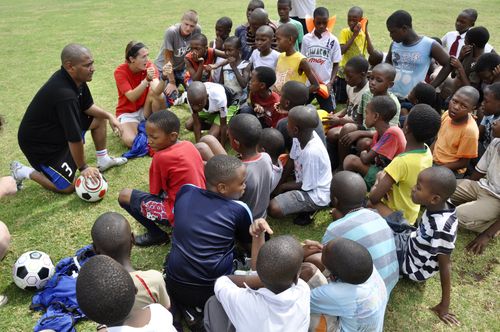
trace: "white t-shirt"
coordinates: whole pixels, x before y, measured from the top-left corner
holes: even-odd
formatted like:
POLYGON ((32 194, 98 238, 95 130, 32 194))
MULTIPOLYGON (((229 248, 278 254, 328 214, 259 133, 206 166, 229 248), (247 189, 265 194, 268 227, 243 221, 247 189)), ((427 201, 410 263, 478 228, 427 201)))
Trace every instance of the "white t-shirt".
POLYGON ((272 164, 272 176, 271 189, 271 193, 276 188, 282 176, 283 170, 283 165, 281 161, 281 160, 278 159, 278 165, 276 165, 272 164))
POLYGON ((150 320, 148 324, 139 328, 127 326, 106 327, 108 332, 131 332, 135 331, 150 332, 175 332, 177 331, 173 325, 173 318, 171 313, 164 307, 158 303, 154 303, 145 308, 150 308, 151 315, 150 320))
MULTIPOLYGON (((227 117, 227 98, 225 92, 224 87, 220 84, 209 82, 204 82, 208 95, 209 105, 208 109, 203 110, 209 113, 220 113, 220 117, 223 118, 227 117)), ((191 114, 192 112, 191 106, 190 108, 191 114)), ((189 106, 189 99, 187 99, 189 106)))
POLYGON ((368 80, 364 87, 357 92, 355 92, 355 87, 353 87, 349 85, 346 86, 346 90, 348 98, 348 102, 346 106, 347 116, 348 116, 352 118, 354 117, 352 116, 357 114, 357 110, 362 98, 362 95, 367 91, 369 91, 369 84, 368 80))
MULTIPOLYGON (((449 52, 452 45, 455 41, 458 35, 458 31, 451 31, 447 33, 442 37, 442 44, 445 49, 449 52)), ((460 36, 456 57, 458 57, 460 53, 461 49, 464 45, 465 36, 467 32, 462 33, 460 36)), ((485 46, 484 52, 489 53, 493 50, 493 46, 491 44, 487 43, 485 46)))
POLYGON ((342 57, 340 45, 336 37, 326 30, 319 39, 315 34, 314 31, 305 35, 302 41, 301 52, 307 59, 311 67, 316 74, 320 81, 326 84, 330 81, 333 65, 340 62, 342 57))
POLYGON ((310 307, 309 303, 310 291, 309 287, 303 280, 299 279, 297 284, 278 294, 276 294, 266 288, 255 290, 248 288, 238 288, 228 277, 224 276, 217 279, 214 288, 215 295, 222 305, 231 322, 235 327, 237 332, 242 332, 246 331, 253 332, 296 331, 307 331, 309 327, 310 317, 310 307))
POLYGON ((273 49, 272 48, 271 53, 266 56, 262 57, 259 50, 255 49, 252 53, 249 60, 252 65, 253 70, 254 69, 258 67, 263 66, 268 67, 274 70, 276 69, 276 66, 278 58, 280 54, 279 52, 273 49))
POLYGON ((312 17, 313 15, 314 10, 316 7, 316 1, 314 0, 293 0, 291 1, 292 5, 292 9, 289 14, 290 16, 295 17, 304 18, 308 16, 312 17))
POLYGON ((332 176, 330 160, 325 146, 317 134, 313 130, 313 137, 302 150, 299 140, 293 137, 293 143, 290 152, 290 157, 294 162, 296 182, 302 182, 301 190, 306 191, 315 204, 319 206, 327 206, 330 202, 330 187, 332 176))

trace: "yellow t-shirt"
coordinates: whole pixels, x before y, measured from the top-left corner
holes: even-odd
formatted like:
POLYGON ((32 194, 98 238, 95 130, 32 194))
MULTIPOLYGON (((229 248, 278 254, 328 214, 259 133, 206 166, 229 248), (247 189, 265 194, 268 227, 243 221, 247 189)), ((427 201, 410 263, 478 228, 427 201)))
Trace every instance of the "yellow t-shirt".
POLYGON ((412 202, 411 195, 412 188, 416 185, 418 174, 423 170, 432 166, 433 161, 431 151, 426 145, 425 149, 407 151, 395 157, 389 165, 384 170, 395 182, 388 196, 388 199, 384 198, 382 202, 395 211, 402 211, 404 216, 410 224, 414 224, 417 218, 421 206, 412 202))
MULTIPOLYGON (((341 60, 339 64, 339 68, 337 76, 344 79, 344 68, 346 63, 353 57, 357 56, 362 55, 366 58, 368 54, 367 45, 365 45, 366 37, 365 33, 361 30, 360 32, 353 42, 350 47, 343 55, 341 60)), ((348 40, 352 37, 353 33, 348 27, 341 30, 339 37, 339 45, 347 44, 348 40)))
POLYGON ((278 94, 281 94, 281 90, 283 86, 286 82, 291 80, 300 82, 305 84, 307 80, 307 77, 304 72, 300 76, 299 71, 300 62, 306 57, 298 51, 287 57, 285 51, 279 55, 276 66, 276 81, 274 86, 278 94))
MULTIPOLYGON (((439 165, 445 164, 457 161, 462 158, 472 159, 478 157, 478 150, 479 130, 475 121, 471 115, 468 116, 467 122, 457 125, 452 123, 452 119, 448 116, 448 110, 442 116, 440 129, 438 133, 433 153, 434 162, 439 165)), ((465 172, 467 168, 463 168, 456 171, 461 174, 465 172)))

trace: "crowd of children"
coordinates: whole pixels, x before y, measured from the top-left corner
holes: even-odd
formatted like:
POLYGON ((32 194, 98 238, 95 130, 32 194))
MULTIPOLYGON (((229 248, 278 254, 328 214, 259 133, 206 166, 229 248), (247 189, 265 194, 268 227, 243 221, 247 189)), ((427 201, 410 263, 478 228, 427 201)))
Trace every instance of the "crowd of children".
MULTIPOLYGON (((468 8, 457 16, 456 29, 437 41, 414 32, 411 15, 402 9, 391 14, 385 21, 392 41, 386 56, 374 48, 362 7, 352 7, 347 14, 347 25, 336 38, 329 29, 330 12, 324 7, 314 8, 311 31, 289 16, 295 1, 277 0, 277 22, 261 0, 250 0, 247 9, 247 23, 237 27, 231 37, 232 19, 223 16, 215 23, 215 39, 210 44, 198 25, 198 14, 193 10, 185 12, 180 23, 166 30, 164 43, 154 64, 148 60, 148 50, 143 43, 130 42, 126 50, 126 62, 115 71, 119 96, 117 117, 126 128, 121 139, 130 148, 137 134, 136 124, 143 120, 150 150, 154 152, 149 173, 149 192, 123 188, 118 197, 119 205, 145 228, 144 234, 132 235, 128 221, 119 213, 106 213, 96 220, 91 233, 96 255, 83 266, 77 284, 77 296, 82 312, 109 331, 129 331, 134 327, 149 331, 182 329, 182 318, 192 331, 359 331, 382 331, 389 297, 400 276, 421 282, 440 272, 442 299, 432 310, 447 324, 460 323, 451 310, 451 257, 459 226, 480 233, 466 248, 480 254, 500 230, 500 57, 491 50, 488 29, 474 26, 478 12, 468 8), (266 219, 294 215, 293 223, 304 227, 314 222, 314 212, 331 207, 332 223, 326 228, 321 241, 307 240, 301 244, 290 235, 275 236, 266 219), (132 245, 149 246, 171 242, 172 247, 166 258, 163 277, 156 271, 134 271, 130 259, 132 245), (165 107, 186 102, 191 114, 184 127, 194 132, 194 142, 179 140, 181 124, 176 114, 165 107), (184 94, 177 93, 180 84, 184 86, 184 94)), ((23 179, 15 168, 12 176, 18 181, 23 179)))

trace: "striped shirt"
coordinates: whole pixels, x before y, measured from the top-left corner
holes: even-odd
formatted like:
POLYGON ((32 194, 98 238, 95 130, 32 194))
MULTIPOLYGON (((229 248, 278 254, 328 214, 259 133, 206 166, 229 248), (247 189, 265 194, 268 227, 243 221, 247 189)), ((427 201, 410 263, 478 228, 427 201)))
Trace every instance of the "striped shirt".
POLYGON ((431 213, 427 211, 422 215, 422 220, 417 230, 411 233, 408 243, 408 251, 402 267, 402 274, 407 275, 411 280, 418 281, 422 281, 426 280, 435 274, 439 269, 438 254, 450 255, 455 246, 458 225, 455 206, 448 202, 449 209, 431 213))
POLYGON ((383 280, 386 286, 388 297, 399 279, 399 267, 393 233, 391 229, 383 218, 377 213, 372 210, 364 208, 347 214, 344 217, 333 222, 329 225, 323 237, 322 241, 323 245, 333 239, 340 238, 346 238, 357 242, 365 247, 370 253, 373 259, 373 263, 383 280))

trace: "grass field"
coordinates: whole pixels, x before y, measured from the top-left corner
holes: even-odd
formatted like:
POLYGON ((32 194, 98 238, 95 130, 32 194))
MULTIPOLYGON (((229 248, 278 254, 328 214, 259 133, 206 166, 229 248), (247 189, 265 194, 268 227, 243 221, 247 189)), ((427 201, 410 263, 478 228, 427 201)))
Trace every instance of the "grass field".
MULTIPOLYGON (((93 0, 65 1, 5 0, 0 3, 0 12, 4 13, 0 25, 1 61, 4 65, 0 85, 1 114, 5 116, 7 122, 1 138, 0 174, 7 175, 10 160, 16 159, 26 162, 17 144, 17 128, 29 102, 40 87, 60 65, 59 54, 65 44, 75 42, 85 44, 93 51, 96 72, 90 86, 95 102, 113 113, 117 95, 113 75, 114 68, 122 62, 125 45, 131 40, 140 40, 150 47, 151 58, 155 57, 159 49, 165 28, 178 21, 185 10, 192 8, 200 13, 202 29, 210 38, 214 38, 214 23, 220 16, 230 16, 234 23, 233 30, 244 21, 246 1, 194 1, 99 1, 93 0)), ((31 182, 26 182, 25 189, 14 196, 3 199, 0 205, 0 217, 8 226, 13 238, 9 253, 0 265, 0 294, 7 294, 10 302, 0 309, 0 331, 30 331, 40 316, 28 309, 33 294, 19 289, 11 282, 11 266, 22 252, 35 249, 47 252, 55 262, 90 242, 90 229, 97 216, 106 211, 122 212, 116 200, 119 190, 125 187, 147 190, 150 158, 142 158, 130 161, 125 167, 110 170, 106 175, 110 186, 108 194, 102 202, 95 204, 84 203, 76 195, 62 196, 48 192, 31 182)), ((461 9, 473 6, 479 13, 477 24, 486 26, 492 36, 489 42, 500 49, 500 25, 497 15, 500 5, 499 0, 453 1, 412 1, 378 0, 341 3, 324 0, 318 0, 316 4, 328 7, 331 14, 337 15, 336 35, 344 27, 348 8, 354 4, 362 6, 370 20, 369 27, 376 48, 387 52, 390 42, 385 26, 385 18, 395 10, 403 8, 412 13, 415 31, 430 36, 442 36, 454 27, 455 18, 461 9)), ((453 256, 452 295, 452 310, 462 322, 460 331, 487 331, 500 330, 498 318, 500 295, 499 242, 494 240, 482 256, 476 257, 466 253, 463 248, 474 236, 471 232, 460 231, 453 256)), ((451 330, 427 309, 439 302, 441 293, 439 277, 435 276, 423 285, 401 281, 393 291, 386 315, 385 326, 387 331, 415 330, 422 331, 444 331, 451 330)), ((327 211, 321 211, 313 225, 303 228, 295 226, 288 220, 279 222, 271 221, 276 234, 292 233, 301 239, 320 239, 329 221, 327 211)), ((160 268, 169 246, 133 250, 133 261, 137 269, 160 268)), ((109 134, 109 151, 116 156, 126 151, 117 139, 109 134)), ((86 144, 87 161, 95 163, 93 144, 86 144)), ((271 18, 276 19, 275 1, 265 1, 271 18)), ((94 331, 94 324, 87 322, 77 325, 80 331, 94 331)), ((175 112, 184 120, 188 115, 187 109, 179 108, 175 112)), ((131 220, 133 229, 142 233, 141 225, 131 220)), ((182 138, 193 139, 192 135, 182 132, 182 138)))

